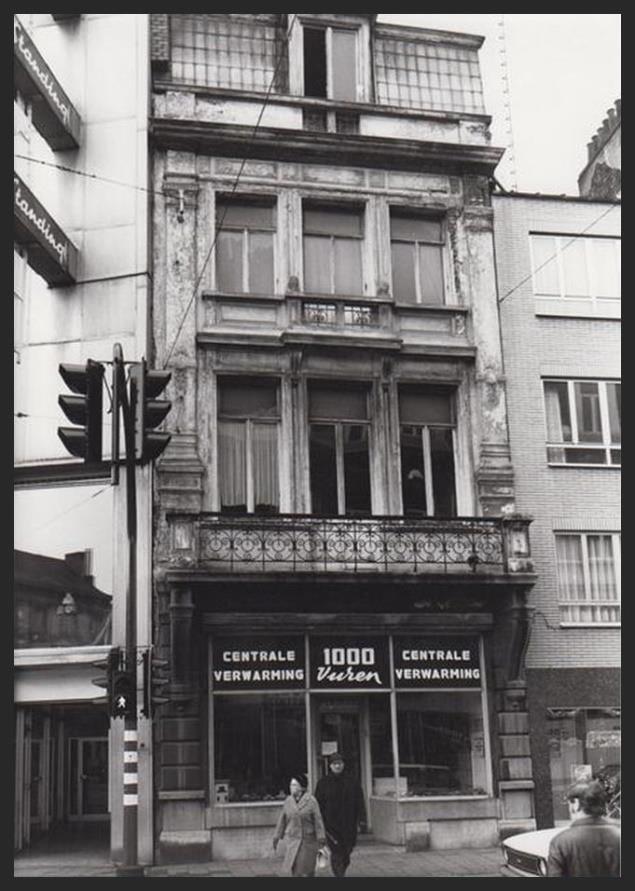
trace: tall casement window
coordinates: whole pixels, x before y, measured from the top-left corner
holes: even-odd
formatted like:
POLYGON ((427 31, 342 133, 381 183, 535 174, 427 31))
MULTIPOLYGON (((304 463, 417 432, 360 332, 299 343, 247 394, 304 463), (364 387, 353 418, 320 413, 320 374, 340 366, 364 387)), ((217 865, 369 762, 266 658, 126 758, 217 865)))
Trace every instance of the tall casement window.
POLYGON ((450 389, 434 387, 404 387, 399 391, 401 471, 403 508, 404 514, 416 516, 455 516, 457 510, 455 468, 455 417, 454 394, 450 389))
POLYGON ((569 304, 573 313, 597 315, 605 313, 611 315, 618 313, 621 296, 621 239, 608 237, 580 237, 573 235, 558 235, 533 233, 530 237, 534 293, 542 301, 540 306, 549 312, 549 300, 553 305, 554 311, 562 308, 560 303, 569 304))
POLYGON ((304 96, 353 102, 357 100, 357 29, 311 26, 305 25, 303 31, 304 87, 304 96))
POLYGON ((303 214, 304 282, 304 291, 329 294, 358 295, 363 292, 362 256, 362 245, 364 234, 364 209, 359 206, 331 206, 304 202, 303 214))
POLYGON ((274 381, 228 378, 220 378, 218 385, 218 464, 221 510, 225 512, 244 513, 278 513, 280 503, 278 454, 279 448, 279 410, 278 385, 274 381))
POLYGON ((619 534, 581 533, 557 533, 555 537, 558 580, 558 595, 561 622, 565 624, 614 624, 620 622, 620 610, 621 590, 620 586, 621 540, 619 534))
POLYGON ((418 215, 393 208, 390 215, 391 227, 391 254, 392 262, 393 294, 396 301, 416 304, 439 305, 446 303, 444 275, 444 245, 445 241, 444 224, 442 220, 418 215))
POLYGON ((371 511, 371 498, 369 448, 368 390, 330 383, 309 385, 309 416, 310 472, 312 513, 325 515, 368 515, 371 511))
POLYGON ((219 229, 216 246, 217 290, 229 292, 271 294, 274 290, 274 241, 276 226, 275 214, 276 210, 274 201, 264 202, 257 200, 237 199, 218 196, 216 203, 216 219, 219 229))
POLYGON ((610 466, 621 465, 621 383, 609 381, 565 380, 543 380, 544 388, 547 440, 547 459, 550 464, 600 465, 610 466))

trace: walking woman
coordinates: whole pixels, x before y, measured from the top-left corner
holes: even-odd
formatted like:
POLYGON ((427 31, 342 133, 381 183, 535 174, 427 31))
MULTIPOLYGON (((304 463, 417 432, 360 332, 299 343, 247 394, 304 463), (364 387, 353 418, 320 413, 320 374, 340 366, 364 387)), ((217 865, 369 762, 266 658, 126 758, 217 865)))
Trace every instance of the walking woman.
POLYGON ((314 797, 307 791, 308 782, 305 774, 295 774, 290 781, 290 794, 286 799, 273 837, 273 847, 275 851, 280 840, 286 836, 287 842, 283 866, 283 873, 296 877, 313 877, 315 873, 316 861, 319 848, 325 845, 325 831, 318 803, 314 797))

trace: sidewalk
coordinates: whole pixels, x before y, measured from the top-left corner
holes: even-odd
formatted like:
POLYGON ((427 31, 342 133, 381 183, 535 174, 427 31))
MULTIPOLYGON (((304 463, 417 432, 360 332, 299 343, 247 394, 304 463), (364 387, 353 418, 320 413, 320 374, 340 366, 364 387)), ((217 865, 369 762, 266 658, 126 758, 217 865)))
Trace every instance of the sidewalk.
MULTIPOLYGON (((403 848, 377 843, 360 846, 354 851, 347 876, 396 878, 407 877, 500 877, 499 868, 502 863, 501 848, 439 850, 407 854, 403 848)), ((17 855, 13 872, 15 877, 53 877, 60 876, 79 877, 115 877, 117 872, 104 854, 78 852, 58 854, 30 852, 17 855)), ((145 867, 145 877, 275 877, 280 875, 281 857, 256 860, 215 861, 208 863, 145 867)), ((325 877, 332 877, 329 870, 325 877)))

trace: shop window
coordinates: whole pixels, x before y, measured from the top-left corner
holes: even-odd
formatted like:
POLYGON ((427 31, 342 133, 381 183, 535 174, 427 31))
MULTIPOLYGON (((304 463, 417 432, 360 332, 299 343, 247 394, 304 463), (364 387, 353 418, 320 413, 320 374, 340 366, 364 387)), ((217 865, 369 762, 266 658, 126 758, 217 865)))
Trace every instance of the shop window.
POLYGON ((399 758, 399 783, 406 788, 400 794, 409 796, 486 795, 487 777, 482 710, 480 694, 467 692, 441 693, 397 693, 397 715, 399 758))
POLYGON ((541 300, 541 311, 560 312, 563 308, 562 303, 569 303, 573 314, 588 315, 614 314, 613 307, 618 309, 621 298, 621 242, 619 238, 540 234, 535 233, 530 235, 534 295, 541 300))
POLYGON ((290 777, 294 771, 307 772, 306 730, 304 694, 279 694, 227 696, 218 695, 214 697, 214 723, 215 787, 217 803, 234 802, 277 801, 287 797, 290 777))
POLYGON ((242 199, 238 200, 218 196, 216 204, 216 218, 218 230, 216 249, 217 279, 217 290, 227 292, 272 294, 274 290, 274 241, 276 226, 274 204, 242 199))
POLYGON ((406 515, 435 516, 456 516, 456 510, 454 401, 452 392, 434 387, 412 389, 404 386, 399 393, 400 417, 400 446, 403 510, 406 515))
POLYGON ((324 515, 368 515, 371 511, 371 496, 369 450, 368 395, 365 389, 350 388, 335 384, 311 386, 309 392, 309 420, 310 472, 312 513, 324 515))
POLYGON ((305 97, 326 98, 343 101, 357 101, 357 30, 328 27, 311 27, 305 26, 303 30, 304 90, 305 97))
POLYGON ((621 383, 604 381, 544 380, 544 388, 548 462, 552 464, 597 465, 613 466, 621 465, 621 383))
POLYGON ((229 379, 219 379, 218 417, 219 480, 221 511, 238 513, 277 513, 279 509, 279 472, 278 467, 279 421, 278 388, 275 382, 229 379))
POLYGON ((617 819, 621 818, 621 712, 619 708, 550 708, 547 712, 547 726, 554 821, 563 823, 569 820, 566 793, 572 784, 580 780, 595 778, 603 784, 608 794, 608 815, 617 819))
POLYGON ((620 568, 620 536, 616 534, 561 534, 556 534, 556 551, 558 582, 558 597, 561 622, 565 624, 619 624, 621 615, 620 568))
POLYGON ((304 274, 304 288, 306 292, 333 294, 354 295, 363 293, 362 248, 364 232, 364 213, 361 207, 328 206, 314 205, 306 202, 304 206, 303 222, 304 274))
POLYGON ((393 287, 394 298, 398 302, 429 305, 440 305, 445 303, 444 265, 444 245, 445 239, 443 222, 439 219, 414 214, 392 208, 391 213, 391 248, 393 287))

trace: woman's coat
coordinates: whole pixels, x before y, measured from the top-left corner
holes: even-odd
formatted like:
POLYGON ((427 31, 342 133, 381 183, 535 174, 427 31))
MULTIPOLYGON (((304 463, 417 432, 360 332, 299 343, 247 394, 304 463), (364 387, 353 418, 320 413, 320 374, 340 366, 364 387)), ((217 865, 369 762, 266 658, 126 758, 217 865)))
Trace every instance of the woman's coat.
POLYGON ((314 797, 307 792, 297 802, 290 794, 285 801, 276 828, 274 838, 279 841, 284 837, 286 841, 286 848, 282 870, 288 875, 313 875, 320 842, 324 843, 325 831, 318 803, 314 797))

